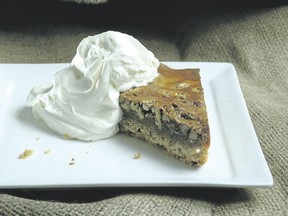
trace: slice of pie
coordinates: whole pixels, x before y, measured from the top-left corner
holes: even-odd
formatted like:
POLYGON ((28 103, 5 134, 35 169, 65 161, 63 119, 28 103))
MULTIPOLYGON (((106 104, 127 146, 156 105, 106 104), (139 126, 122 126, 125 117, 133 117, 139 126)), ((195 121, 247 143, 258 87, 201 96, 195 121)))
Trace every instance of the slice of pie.
POLYGON ((199 73, 199 69, 184 69, 180 70, 172 69, 161 63, 158 69, 159 75, 153 82, 146 86, 139 87, 120 93, 120 105, 123 111, 123 118, 119 124, 120 132, 125 133, 161 147, 169 154, 176 158, 178 158, 186 164, 196 166, 202 166, 207 160, 208 150, 210 143, 210 133, 203 90, 199 73))

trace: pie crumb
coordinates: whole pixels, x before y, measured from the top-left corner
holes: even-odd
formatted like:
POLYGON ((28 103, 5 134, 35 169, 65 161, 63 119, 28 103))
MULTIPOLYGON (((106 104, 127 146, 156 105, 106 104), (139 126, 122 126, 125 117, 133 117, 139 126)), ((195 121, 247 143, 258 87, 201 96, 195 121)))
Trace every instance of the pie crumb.
POLYGON ((75 165, 75 159, 73 158, 72 157, 69 163, 69 166, 74 165, 75 165))
POLYGON ((141 158, 141 154, 142 153, 138 152, 134 155, 133 159, 140 159, 141 158))
POLYGON ((26 150, 18 156, 18 159, 25 159, 32 155, 33 151, 33 150, 28 149, 24 149, 26 150))
POLYGON ((51 153, 51 149, 48 149, 44 151, 44 154, 50 154, 51 153))

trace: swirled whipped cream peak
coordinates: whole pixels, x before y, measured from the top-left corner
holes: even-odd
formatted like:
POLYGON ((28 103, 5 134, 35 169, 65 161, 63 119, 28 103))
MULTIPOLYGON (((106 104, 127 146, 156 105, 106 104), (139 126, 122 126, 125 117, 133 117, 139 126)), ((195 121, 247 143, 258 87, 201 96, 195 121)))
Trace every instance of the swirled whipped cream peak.
POLYGON ((155 57, 152 52, 146 49, 138 40, 131 36, 123 33, 112 31, 108 31, 103 33, 83 39, 78 46, 76 54, 68 67, 62 69, 54 75, 54 83, 50 84, 43 84, 33 88, 27 98, 27 106, 32 107, 33 114, 37 119, 41 119, 53 130, 61 135, 86 141, 98 140, 108 138, 114 135, 118 132, 118 124, 122 117, 122 111, 119 105, 119 93, 135 87, 146 85, 159 75, 157 70, 160 63, 155 57))

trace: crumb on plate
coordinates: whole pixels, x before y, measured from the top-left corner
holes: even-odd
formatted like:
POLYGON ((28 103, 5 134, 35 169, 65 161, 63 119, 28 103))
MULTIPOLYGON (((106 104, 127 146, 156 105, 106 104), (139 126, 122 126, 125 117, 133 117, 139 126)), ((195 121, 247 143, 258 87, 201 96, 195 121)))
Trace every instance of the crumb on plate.
POLYGON ((51 153, 51 149, 46 149, 44 152, 44 154, 50 154, 51 153))
POLYGON ((69 163, 69 165, 75 165, 75 159, 73 158, 72 157, 69 163))
POLYGON ((18 159, 25 159, 32 155, 33 151, 33 150, 28 149, 24 149, 26 150, 18 156, 18 159))
POLYGON ((134 155, 133 159, 140 159, 141 157, 141 153, 139 152, 134 155))

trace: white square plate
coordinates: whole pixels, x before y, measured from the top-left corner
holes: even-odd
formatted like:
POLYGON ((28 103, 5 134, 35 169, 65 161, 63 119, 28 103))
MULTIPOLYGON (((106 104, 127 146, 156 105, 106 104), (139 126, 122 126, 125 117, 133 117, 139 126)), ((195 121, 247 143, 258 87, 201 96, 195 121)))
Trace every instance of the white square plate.
POLYGON ((69 64, 0 64, 0 188, 83 188, 87 187, 174 186, 229 187, 268 187, 273 185, 273 180, 255 133, 239 84, 235 68, 230 63, 165 62, 169 66, 176 68, 200 68, 205 95, 211 132, 211 143, 208 162, 202 168, 195 168, 187 166, 175 159, 168 156, 161 150, 142 141, 119 134, 109 139, 95 142, 85 142, 73 140, 66 140, 53 132, 42 122, 37 121, 33 118, 30 108, 26 108, 26 98, 32 87, 47 82, 53 82, 53 74, 69 64), (32 155, 24 160, 17 157, 27 148, 33 151, 32 155), (141 158, 134 160, 134 155, 141 152, 141 158))

